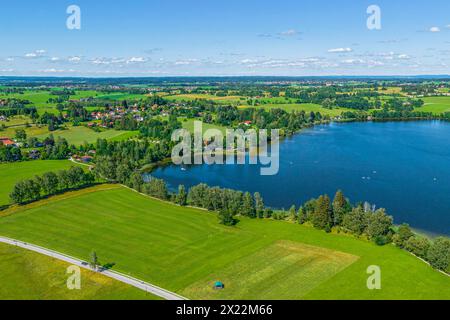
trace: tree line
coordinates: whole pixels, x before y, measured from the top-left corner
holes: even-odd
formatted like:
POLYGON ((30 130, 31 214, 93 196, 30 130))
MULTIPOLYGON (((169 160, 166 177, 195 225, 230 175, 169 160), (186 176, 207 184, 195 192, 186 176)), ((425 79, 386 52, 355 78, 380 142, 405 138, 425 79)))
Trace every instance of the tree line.
POLYGON ((30 179, 22 180, 16 183, 10 195, 10 198, 13 203, 22 204, 39 200, 46 197, 70 190, 84 187, 92 185, 95 181, 95 176, 90 172, 85 172, 81 167, 72 167, 67 170, 61 170, 57 172, 48 172, 30 179))

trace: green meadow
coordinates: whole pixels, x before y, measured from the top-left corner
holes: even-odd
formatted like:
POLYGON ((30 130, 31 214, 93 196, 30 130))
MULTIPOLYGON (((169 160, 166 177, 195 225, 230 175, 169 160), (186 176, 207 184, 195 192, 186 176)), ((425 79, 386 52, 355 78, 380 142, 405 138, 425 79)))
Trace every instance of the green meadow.
POLYGON ((10 122, 0 122, 5 124, 6 128, 4 131, 0 131, 0 136, 5 137, 14 138, 16 134, 16 130, 24 129, 28 137, 35 137, 42 140, 52 134, 55 138, 60 137, 65 138, 70 144, 81 145, 85 143, 95 143, 99 139, 103 139, 121 141, 138 135, 138 131, 122 131, 111 129, 102 129, 98 132, 84 126, 77 126, 67 125, 66 127, 50 132, 47 126, 33 125, 26 126, 23 124, 27 122, 26 117, 18 118, 14 117, 10 122))
POLYGON ((308 103, 302 104, 263 104, 255 107, 251 106, 243 105, 239 108, 264 108, 265 110, 276 109, 280 109, 284 110, 288 112, 298 111, 313 112, 319 112, 323 115, 327 115, 335 117, 341 115, 343 111, 348 111, 348 109, 340 108, 331 109, 323 108, 321 105, 308 103))
POLYGON ((9 163, 0 163, 0 206, 10 204, 9 195, 16 183, 21 180, 30 178, 51 171, 56 171, 64 169, 68 169, 75 164, 67 160, 35 160, 37 161, 32 161, 9 163))
POLYGON ((248 299, 271 298, 282 299, 450 299, 450 277, 436 271, 420 260, 392 245, 382 247, 346 235, 330 234, 308 227, 281 221, 265 220, 254 220, 243 218, 236 227, 226 227, 219 224, 215 214, 198 209, 180 207, 146 197, 118 185, 104 185, 73 192, 22 207, 14 207, 0 213, 0 235, 25 241, 66 253, 81 259, 88 259, 90 251, 95 250, 103 263, 115 263, 114 269, 192 298, 213 299, 231 298, 248 299), (367 268, 373 265, 380 266, 382 274, 382 289, 373 291, 367 288, 367 268), (210 289, 214 281, 224 281, 225 289, 219 293, 210 289))
POLYGON ((238 103, 242 103, 242 101, 245 101, 245 98, 238 96, 226 96, 222 97, 209 94, 182 94, 178 95, 173 95, 163 96, 163 98, 172 101, 180 102, 181 101, 191 101, 199 99, 208 100, 212 100, 217 103, 230 104, 238 103))
POLYGON ((447 112, 450 112, 450 96, 444 96, 440 97, 429 97, 423 98, 423 99, 425 103, 423 107, 419 108, 415 110, 426 112, 431 112, 435 114, 439 114, 447 112))
POLYGON ((67 287, 67 280, 70 275, 66 274, 69 264, 37 253, 13 246, 0 243, 0 300, 127 300, 132 300, 157 299, 157 297, 146 293, 138 289, 93 272, 81 269, 81 290, 69 290, 67 287))
POLYGON ((46 132, 45 134, 37 135, 36 134, 36 138, 43 139, 49 135, 49 134, 53 134, 54 138, 60 137, 64 138, 71 144, 77 145, 81 145, 85 143, 95 143, 98 139, 117 140, 125 140, 130 137, 137 135, 137 132, 123 131, 108 129, 97 132, 91 129, 84 126, 69 126, 64 130, 58 130, 51 132, 46 132))

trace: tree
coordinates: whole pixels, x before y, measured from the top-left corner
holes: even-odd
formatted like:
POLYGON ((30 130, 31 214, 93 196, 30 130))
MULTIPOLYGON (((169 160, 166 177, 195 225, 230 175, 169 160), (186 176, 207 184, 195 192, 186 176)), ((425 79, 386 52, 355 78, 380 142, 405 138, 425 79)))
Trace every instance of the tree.
POLYGON ((332 226, 332 211, 330 198, 326 195, 320 196, 317 200, 314 212, 312 215, 311 220, 315 228, 323 230, 330 230, 332 226))
POLYGON ((298 212, 298 222, 299 224, 303 224, 306 223, 307 219, 307 212, 305 208, 306 207, 300 207, 299 211, 298 212))
POLYGON ((256 192, 254 195, 255 204, 256 216, 259 218, 263 218, 264 214, 264 210, 265 208, 264 204, 263 199, 259 192, 256 192))
POLYGON ((186 206, 187 204, 187 194, 184 185, 180 185, 178 189, 178 194, 176 199, 176 203, 180 205, 181 206, 186 206))
POLYGON ((434 242, 429 249, 427 255, 427 260, 434 268, 442 270, 448 272, 450 271, 449 266, 450 268, 450 239, 442 237, 438 237, 440 238, 436 238, 434 242))
POLYGON ((294 204, 293 207, 292 205, 289 211, 289 220, 294 221, 298 220, 297 219, 296 208, 294 204))
POLYGON ((350 211, 351 209, 349 204, 342 191, 340 189, 336 194, 333 201, 333 208, 334 224, 339 226, 342 222, 344 215, 350 211))
POLYGON ((144 183, 144 181, 141 173, 137 172, 133 172, 129 180, 129 186, 139 192, 143 191, 142 190, 142 186, 144 183))
POLYGON ((241 210, 241 214, 244 216, 246 216, 254 218, 255 216, 255 206, 253 198, 249 192, 247 192, 244 194, 243 201, 241 210))
POLYGON ((414 234, 408 224, 402 224, 399 228, 397 233, 393 236, 393 240, 394 244, 401 248, 404 248, 407 242, 410 238, 414 236, 414 234))
POLYGON ((91 268, 95 270, 96 271, 99 265, 98 257, 95 251, 92 251, 90 255, 90 264, 91 268))
POLYGON ((222 224, 226 226, 234 226, 237 222, 232 213, 231 213, 226 210, 222 210, 224 209, 220 210, 218 216, 220 224, 222 224))
POLYGON ((42 189, 45 194, 50 195, 54 194, 58 191, 58 187, 59 183, 58 176, 53 172, 48 172, 43 174, 42 179, 42 189))
POLYGON ((157 179, 153 178, 150 182, 145 185, 145 193, 149 195, 163 200, 168 200, 169 196, 167 188, 165 181, 161 179, 157 179))
POLYGON ((366 215, 362 207, 360 206, 359 206, 355 208, 349 213, 344 216, 342 226, 347 230, 352 233, 357 235, 361 235, 363 233, 367 226, 367 220, 366 215))
POLYGON ((423 237, 411 237, 406 241, 405 246, 406 250, 423 259, 427 258, 428 251, 431 245, 429 240, 423 237))
POLYGON ((367 231, 366 229, 367 234, 371 239, 375 239, 379 237, 388 235, 389 232, 392 227, 393 223, 393 217, 387 215, 384 209, 380 209, 372 213, 369 213, 367 217, 367 231))
POLYGON ((20 141, 25 141, 27 139, 27 135, 24 129, 19 129, 15 130, 15 138, 20 141))

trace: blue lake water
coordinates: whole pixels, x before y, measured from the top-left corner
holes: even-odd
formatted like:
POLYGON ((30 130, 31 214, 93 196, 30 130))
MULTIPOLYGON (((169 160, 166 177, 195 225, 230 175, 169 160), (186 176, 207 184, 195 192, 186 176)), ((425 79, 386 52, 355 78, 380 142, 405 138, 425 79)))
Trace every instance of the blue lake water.
POLYGON ((386 208, 389 214, 394 216, 396 223, 408 222, 412 227, 430 233, 450 235, 450 123, 435 121, 357 123, 333 124, 314 127, 280 142, 280 170, 276 176, 260 176, 260 166, 248 165, 202 165, 186 167, 186 171, 175 165, 157 169, 151 176, 165 179, 171 188, 176 188, 180 183, 188 187, 201 183, 240 190, 261 193, 266 205, 276 208, 288 208, 293 204, 298 206, 309 199, 326 193, 333 197, 336 190, 341 189, 352 202, 367 201, 377 206, 386 208))

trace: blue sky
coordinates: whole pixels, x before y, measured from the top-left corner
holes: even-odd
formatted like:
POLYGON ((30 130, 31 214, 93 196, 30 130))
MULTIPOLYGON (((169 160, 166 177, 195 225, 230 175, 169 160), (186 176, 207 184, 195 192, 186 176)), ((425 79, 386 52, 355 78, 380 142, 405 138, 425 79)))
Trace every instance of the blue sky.
POLYGON ((372 0, 271 0, 112 0, 47 0, 33 1, 14 0, 0 3, 0 36, 2 40, 0 55, 0 75, 99 76, 149 76, 246 75, 282 75, 295 76, 318 75, 389 75, 450 74, 450 1, 446 0, 372 0), (70 30, 65 26, 68 15, 65 11, 70 4, 81 8, 81 30, 70 30), (381 30, 368 30, 366 22, 369 16, 366 11, 369 5, 377 5, 381 10, 381 30))

